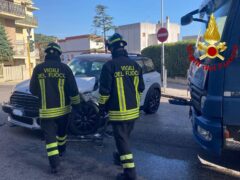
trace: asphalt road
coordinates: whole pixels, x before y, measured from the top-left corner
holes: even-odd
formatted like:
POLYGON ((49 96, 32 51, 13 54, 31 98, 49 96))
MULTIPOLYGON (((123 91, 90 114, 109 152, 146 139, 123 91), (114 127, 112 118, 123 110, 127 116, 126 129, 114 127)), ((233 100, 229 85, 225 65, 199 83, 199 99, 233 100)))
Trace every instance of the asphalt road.
MULTIPOLYGON (((153 180, 178 179, 182 180, 195 179, 201 179, 205 180, 212 179, 238 179, 239 175, 240 156, 238 152, 229 152, 224 157, 220 158, 206 155, 194 140, 191 130, 191 124, 188 118, 188 112, 189 108, 185 106, 178 106, 170 105, 167 99, 162 98, 160 108, 157 114, 151 115, 142 114, 141 119, 136 122, 135 130, 132 135, 132 147, 137 167, 137 171, 141 179, 153 180), (207 161, 199 160, 199 156, 207 161), (208 160, 211 160, 211 164, 209 164, 208 160)), ((51 179, 60 179, 101 180, 114 179, 117 173, 121 172, 121 168, 116 166, 112 165, 112 153, 115 148, 114 142, 111 137, 105 138, 103 147, 99 146, 93 142, 69 142, 67 156, 62 160, 63 170, 58 176, 48 174, 48 163, 46 155, 44 143, 39 132, 35 132, 17 127, 11 127, 7 122, 7 115, 0 110, 0 124, 5 122, 5 126, 0 126, 0 180, 28 180, 36 179, 40 180, 51 179)), ((0 86, 0 102, 8 100, 12 86, 0 86)))

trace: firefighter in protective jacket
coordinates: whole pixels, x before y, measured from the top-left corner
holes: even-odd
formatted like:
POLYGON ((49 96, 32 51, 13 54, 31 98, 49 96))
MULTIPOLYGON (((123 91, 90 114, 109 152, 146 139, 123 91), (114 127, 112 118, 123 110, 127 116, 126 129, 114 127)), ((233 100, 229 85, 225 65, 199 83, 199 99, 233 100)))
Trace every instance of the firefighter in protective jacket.
MULTIPOLYGON (((118 151, 118 157, 121 163, 125 173, 117 175, 117 179, 136 180, 135 164, 133 159, 133 155, 130 149, 129 139, 131 131, 133 130, 135 120, 139 118, 140 108, 140 103, 141 95, 144 90, 144 83, 143 79, 142 70, 140 66, 134 61, 129 58, 127 52, 124 48, 127 44, 122 38, 120 34, 115 33, 112 37, 110 37, 107 43, 107 48, 111 51, 112 55, 112 60, 106 63, 103 67, 102 72, 100 78, 100 91, 99 89, 100 97, 99 101, 100 109, 100 113, 108 110, 110 121, 113 127, 114 135, 116 144, 118 151)), ((113 155, 116 157, 116 154, 113 155)))
POLYGON ((40 107, 39 114, 41 122, 41 127, 45 136, 46 142, 46 148, 49 159, 52 174, 58 172, 59 162, 59 156, 63 155, 66 149, 67 132, 68 116, 71 111, 71 105, 74 107, 78 107, 80 103, 80 98, 77 85, 75 79, 71 70, 68 66, 62 63, 60 56, 62 52, 60 46, 55 43, 50 43, 45 51, 46 55, 45 60, 42 64, 37 65, 33 72, 30 84, 30 92, 35 96, 39 97, 40 102, 40 107))

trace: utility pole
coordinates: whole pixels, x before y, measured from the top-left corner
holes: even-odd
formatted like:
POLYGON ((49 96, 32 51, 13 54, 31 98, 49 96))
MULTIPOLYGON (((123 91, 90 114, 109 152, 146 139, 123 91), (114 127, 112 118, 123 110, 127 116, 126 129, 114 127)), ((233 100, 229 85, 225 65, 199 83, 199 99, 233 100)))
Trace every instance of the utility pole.
POLYGON ((31 61, 30 48, 30 44, 31 32, 31 28, 30 28, 28 29, 27 30, 28 34, 27 41, 27 52, 28 60, 28 64, 29 78, 31 78, 31 73, 32 75, 31 68, 31 61))
MULTIPOLYGON (((162 51, 161 55, 162 54, 161 58, 162 64, 162 75, 163 79, 162 79, 164 91, 165 93, 165 89, 167 86, 167 73, 165 67, 165 51, 164 42, 162 42, 162 51)), ((163 5, 163 0, 161 0, 161 28, 165 27, 164 26, 163 13, 163 8, 164 10, 163 5)))

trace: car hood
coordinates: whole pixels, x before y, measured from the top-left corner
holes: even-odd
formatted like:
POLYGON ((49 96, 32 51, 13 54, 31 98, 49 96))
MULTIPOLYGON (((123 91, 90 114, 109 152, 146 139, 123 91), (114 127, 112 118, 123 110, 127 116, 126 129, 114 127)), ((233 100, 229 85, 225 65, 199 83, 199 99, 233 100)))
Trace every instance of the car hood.
MULTIPOLYGON (((80 93, 90 92, 93 91, 95 83, 96 83, 96 78, 94 77, 75 77, 77 83, 78 89, 80 93)), ((27 93, 31 94, 29 90, 29 88, 30 80, 26 80, 22 82, 18 84, 17 84, 13 90, 13 91, 24 92, 22 93, 27 93)))

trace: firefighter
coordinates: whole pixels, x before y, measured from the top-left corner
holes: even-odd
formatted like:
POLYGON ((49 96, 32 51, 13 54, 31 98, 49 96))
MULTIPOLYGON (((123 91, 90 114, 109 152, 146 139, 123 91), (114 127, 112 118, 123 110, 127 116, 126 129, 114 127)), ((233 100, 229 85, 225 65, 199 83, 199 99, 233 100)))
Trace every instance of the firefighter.
POLYGON ((30 83, 30 92, 35 96, 39 97, 40 103, 39 101, 40 107, 39 113, 41 128, 45 136, 47 153, 51 169, 51 173, 57 173, 59 170, 59 156, 61 156, 65 153, 66 149, 67 132, 68 116, 71 111, 71 106, 79 110, 80 102, 80 98, 77 85, 73 74, 70 68, 66 65, 61 62, 60 56, 62 53, 61 49, 59 45, 55 43, 50 43, 44 52, 46 53, 45 60, 42 64, 37 65, 33 72, 33 74, 30 83))
POLYGON ((100 96, 99 100, 100 114, 109 113, 109 119, 112 125, 113 129, 114 136, 119 156, 120 161, 122 165, 124 172, 120 174, 118 174, 117 179, 130 180, 134 180, 137 178, 135 168, 135 164, 133 159, 133 155, 130 149, 130 145, 129 141, 130 135, 134 127, 135 120, 139 119, 140 107, 140 101, 141 95, 144 90, 144 83, 143 79, 142 70, 140 66, 133 60, 129 59, 127 51, 123 48, 128 44, 125 42, 120 34, 115 33, 114 35, 110 37, 107 43, 107 47, 112 54, 112 60, 104 64, 100 78, 100 88, 99 90, 100 96))

